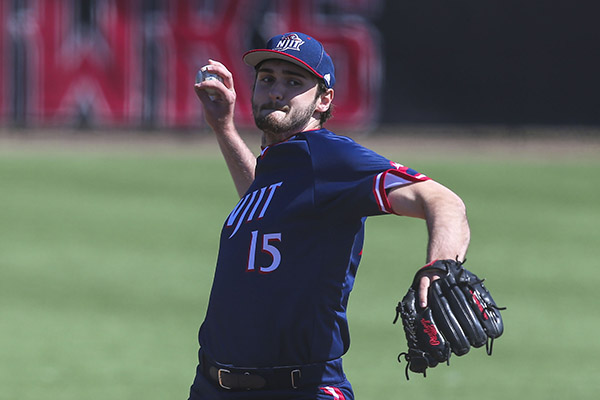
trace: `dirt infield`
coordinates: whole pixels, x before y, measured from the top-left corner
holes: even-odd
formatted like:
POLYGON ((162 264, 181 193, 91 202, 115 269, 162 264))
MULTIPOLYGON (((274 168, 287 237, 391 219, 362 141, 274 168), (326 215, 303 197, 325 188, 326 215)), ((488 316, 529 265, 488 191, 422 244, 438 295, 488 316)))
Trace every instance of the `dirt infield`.
MULTIPOLYGON (((477 126, 396 126, 381 128, 365 133, 335 131, 339 134, 346 134, 364 145, 384 154, 417 154, 435 157, 470 157, 483 158, 492 156, 496 157, 515 158, 587 159, 600 161, 600 128, 560 127, 529 127, 477 126)), ((0 154, 22 151, 55 151, 162 152, 184 152, 202 155, 219 153, 212 131, 204 130, 197 131, 137 130, 122 130, 16 129, 0 128, 0 154)), ((260 134, 256 131, 246 131, 241 134, 252 149, 258 153, 260 146, 260 134)))

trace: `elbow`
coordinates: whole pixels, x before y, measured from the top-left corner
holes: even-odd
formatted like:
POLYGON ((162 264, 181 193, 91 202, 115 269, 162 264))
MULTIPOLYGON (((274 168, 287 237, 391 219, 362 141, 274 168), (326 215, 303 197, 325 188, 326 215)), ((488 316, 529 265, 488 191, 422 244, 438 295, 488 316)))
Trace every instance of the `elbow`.
POLYGON ((462 199, 461 197, 460 197, 456 194, 452 192, 451 191, 452 195, 452 200, 451 200, 453 203, 457 213, 464 216, 466 220, 467 210, 466 205, 462 199))
POLYGON ((466 215, 466 205, 460 196, 441 184, 435 183, 437 184, 431 186, 429 192, 424 192, 421 199, 425 209, 446 212, 450 212, 456 215, 466 215))
POLYGON ((460 196, 442 185, 438 185, 435 191, 431 193, 427 199, 424 199, 425 219, 430 223, 440 223, 447 226, 452 226, 463 231, 468 229, 467 208, 465 203, 460 196))

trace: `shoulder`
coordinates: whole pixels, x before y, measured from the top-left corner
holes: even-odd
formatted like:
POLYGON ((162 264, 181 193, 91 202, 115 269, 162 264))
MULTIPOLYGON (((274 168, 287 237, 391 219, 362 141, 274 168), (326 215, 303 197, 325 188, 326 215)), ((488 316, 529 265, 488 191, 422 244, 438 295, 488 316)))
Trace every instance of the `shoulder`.
POLYGON ((377 165, 378 168, 390 166, 390 161, 372 150, 365 147, 349 137, 338 135, 326 129, 317 130, 304 132, 298 135, 298 139, 305 140, 314 163, 330 167, 332 166, 345 167, 361 165, 377 165))
POLYGON ((322 129, 307 131, 299 133, 297 137, 305 140, 312 145, 332 146, 341 147, 356 147, 354 146, 362 147, 356 142, 352 139, 346 136, 338 135, 333 132, 323 128, 322 129))

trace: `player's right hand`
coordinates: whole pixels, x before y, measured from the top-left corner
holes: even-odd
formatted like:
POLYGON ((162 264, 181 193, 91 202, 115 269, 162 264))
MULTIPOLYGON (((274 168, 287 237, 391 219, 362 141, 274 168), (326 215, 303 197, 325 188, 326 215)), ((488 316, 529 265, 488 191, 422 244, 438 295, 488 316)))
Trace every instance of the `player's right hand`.
POLYGON ((209 60, 207 65, 203 66, 202 69, 219 76, 223 79, 223 83, 215 79, 203 81, 194 85, 194 89, 198 97, 202 102, 206 121, 211 128, 217 132, 223 129, 229 124, 233 124, 233 120, 236 97, 236 93, 234 87, 233 77, 231 73, 222 63, 213 60, 209 60))

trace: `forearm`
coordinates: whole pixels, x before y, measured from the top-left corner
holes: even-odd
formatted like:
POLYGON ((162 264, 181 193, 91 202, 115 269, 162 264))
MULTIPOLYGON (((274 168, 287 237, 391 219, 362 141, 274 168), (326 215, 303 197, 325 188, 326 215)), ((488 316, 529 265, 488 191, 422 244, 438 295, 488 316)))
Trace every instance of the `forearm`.
POLYGON ((240 136, 235 127, 232 125, 216 133, 217 140, 221 151, 229 170, 235 185, 237 191, 240 197, 244 195, 250 186, 254 179, 255 174, 256 158, 240 136))
POLYGON ((470 239, 470 231, 466 214, 466 208, 461 198, 444 186, 434 181, 430 180, 392 189, 388 196, 394 212, 399 215, 409 216, 426 220, 429 236, 427 250, 427 262, 437 259, 456 259, 463 260, 466 254, 470 239))
POLYGON ((460 198, 453 193, 438 199, 431 199, 425 206, 425 217, 427 224, 428 232, 427 263, 437 259, 457 259, 463 261, 466 255, 470 240, 470 230, 464 204, 460 198))
POLYGON ((197 95, 203 104, 205 120, 215 133, 220 148, 234 182, 237 191, 240 197, 244 196, 254 179, 256 158, 241 138, 234 124, 234 110, 237 97, 234 88, 233 76, 223 64, 214 60, 209 60, 208 64, 201 69, 222 78, 222 83, 215 79, 202 81, 195 84, 194 88, 197 95))
MULTIPOLYGON (((425 219, 428 231, 427 263, 439 259, 452 259, 464 262, 470 239, 470 231, 466 213, 466 208, 461 198, 444 186, 434 181, 427 181, 392 189, 388 196, 393 209, 396 214, 425 219)), ((428 289, 432 281, 440 277, 434 273, 430 271, 420 276, 418 293, 420 306, 425 308, 427 304, 428 289)))

